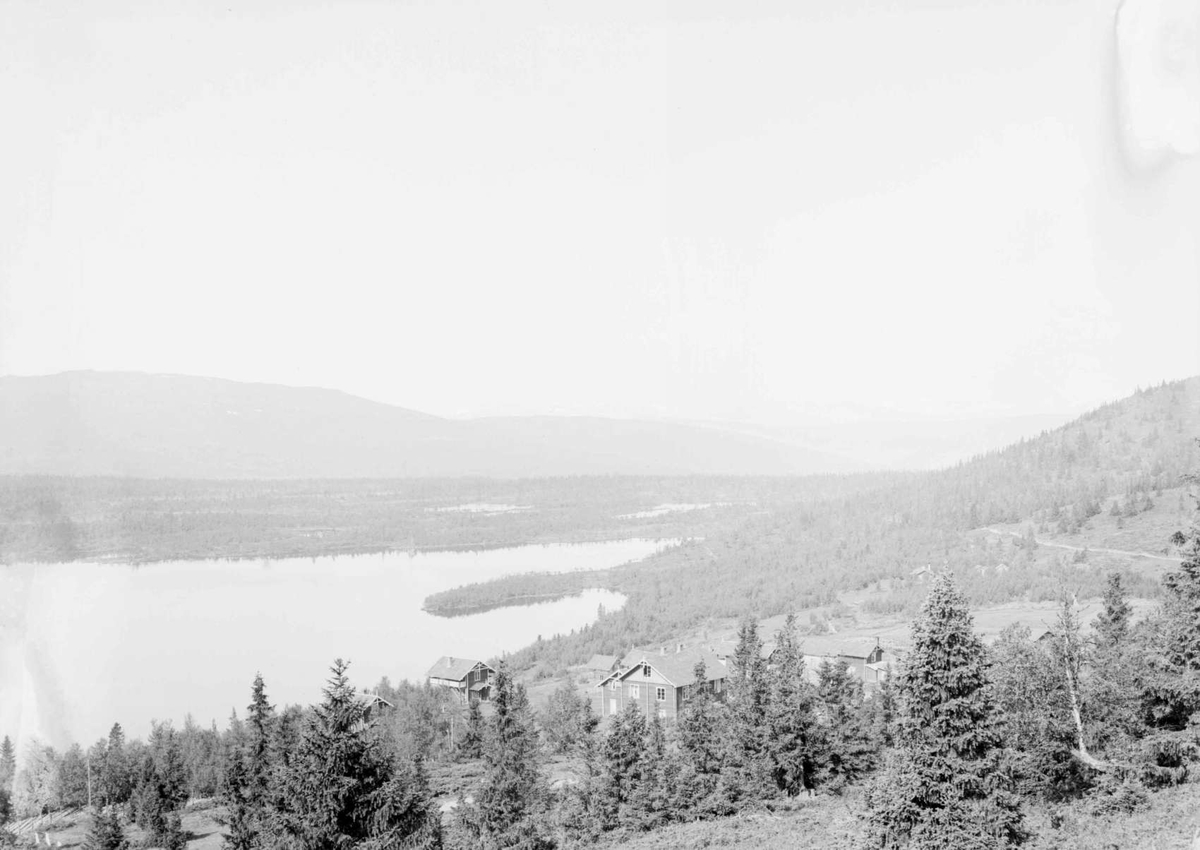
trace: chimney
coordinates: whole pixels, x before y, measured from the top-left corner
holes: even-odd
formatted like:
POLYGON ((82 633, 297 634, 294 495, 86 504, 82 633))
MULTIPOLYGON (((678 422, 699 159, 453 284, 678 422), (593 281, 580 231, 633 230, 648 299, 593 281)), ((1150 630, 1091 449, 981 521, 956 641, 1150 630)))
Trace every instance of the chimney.
POLYGON ((684 644, 683 643, 679 643, 676 648, 676 652, 677 654, 682 652, 684 648, 684 644))
POLYGON ((448 665, 452 666, 455 662, 455 658, 451 656, 452 657, 448 657, 448 665))
POLYGON ((667 655, 666 654, 666 647, 661 645, 660 650, 660 654, 663 656, 667 655))

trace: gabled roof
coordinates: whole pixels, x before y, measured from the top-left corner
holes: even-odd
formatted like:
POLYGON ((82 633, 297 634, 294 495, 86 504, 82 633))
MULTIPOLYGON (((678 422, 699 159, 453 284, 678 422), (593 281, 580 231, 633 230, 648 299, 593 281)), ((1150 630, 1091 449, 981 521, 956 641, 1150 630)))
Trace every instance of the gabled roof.
POLYGON ((713 642, 711 650, 719 656, 724 657, 732 657, 736 652, 737 642, 726 640, 713 642))
POLYGON ((867 658, 877 648, 884 648, 877 641, 869 639, 845 639, 817 636, 801 638, 800 647, 802 655, 816 657, 828 657, 867 658))
MULTIPOLYGON (((673 650, 669 648, 664 654, 660 648, 650 648, 634 649, 622 659, 618 675, 624 678, 644 663, 649 663, 655 670, 672 684, 678 687, 690 684, 694 678, 694 668, 697 661, 704 661, 707 679, 711 681, 727 678, 726 667, 715 653, 705 648, 693 648, 685 647, 681 650, 673 650)), ((609 676, 601 684, 608 682, 609 676)))
POLYGON ((466 678, 467 674, 478 666, 482 666, 490 670, 492 669, 485 662, 467 658, 443 656, 427 671, 427 678, 440 678, 458 681, 466 678))
POLYGON ((617 656, 597 654, 591 657, 585 664, 585 669, 592 670, 602 670, 606 671, 610 670, 617 664, 618 660, 617 656))
MULTIPOLYGON (((720 657, 730 659, 736 657, 737 645, 737 641, 726 640, 714 642, 711 646, 711 650, 720 657)), ((761 647, 761 654, 763 658, 769 658, 777 648, 777 643, 774 641, 763 641, 761 647)))

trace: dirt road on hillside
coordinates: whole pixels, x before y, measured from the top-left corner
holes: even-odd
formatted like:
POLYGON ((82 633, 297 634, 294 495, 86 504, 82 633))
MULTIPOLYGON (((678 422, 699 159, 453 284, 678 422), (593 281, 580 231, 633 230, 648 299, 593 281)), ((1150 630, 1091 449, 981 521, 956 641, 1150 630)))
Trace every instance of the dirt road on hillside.
MULTIPOLYGON (((1140 557, 1175 563, 1182 563, 1181 558, 1140 551, 1134 551, 1095 547, 1081 547, 1043 541, 1035 539, 1038 545, 1078 552, 1086 550, 1090 553, 1103 553, 1133 557, 1140 557)), ((1021 534, 988 527, 982 530, 1000 536, 1006 536, 1021 538, 1021 534)))

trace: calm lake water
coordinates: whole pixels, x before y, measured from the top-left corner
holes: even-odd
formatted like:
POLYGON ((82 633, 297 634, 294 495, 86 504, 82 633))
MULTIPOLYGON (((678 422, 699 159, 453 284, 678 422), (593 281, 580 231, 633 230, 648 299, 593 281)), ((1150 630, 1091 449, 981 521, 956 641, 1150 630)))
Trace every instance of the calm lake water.
POLYGON ((329 664, 338 656, 351 660, 351 678, 358 687, 373 686, 382 678, 418 680, 440 655, 486 658, 517 649, 537 639, 571 631, 595 620, 600 604, 611 610, 625 603, 621 594, 593 590, 575 598, 445 620, 421 611, 422 600, 431 592, 512 573, 603 568, 643 558, 676 541, 631 540, 596 544, 533 546, 478 552, 397 553, 267 561, 188 561, 136 566, 77 563, 8 568, 10 580, 20 576, 23 626, 7 629, 0 651, 0 733, 26 739, 35 735, 57 746, 96 741, 118 719, 131 737, 147 735, 151 719, 172 719, 178 727, 188 711, 203 725, 214 719, 224 728, 233 707, 243 716, 255 671, 262 671, 271 700, 277 705, 318 701, 329 664))

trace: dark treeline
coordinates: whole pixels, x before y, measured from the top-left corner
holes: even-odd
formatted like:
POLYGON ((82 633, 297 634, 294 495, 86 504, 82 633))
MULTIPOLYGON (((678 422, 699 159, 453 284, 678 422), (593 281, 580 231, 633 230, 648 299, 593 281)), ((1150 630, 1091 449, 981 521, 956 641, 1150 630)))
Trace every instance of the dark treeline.
POLYGON ((832 497, 880 485, 890 474, 788 478, 752 477, 568 477, 552 479, 470 479, 214 481, 0 476, 0 555, 6 561, 120 560, 133 563, 191 558, 239 558, 313 556, 398 550, 465 549, 545 543, 589 542, 637 537, 668 538, 695 536, 738 521, 750 512, 832 497), (648 518, 632 515, 663 503, 713 505, 701 511, 672 511, 648 518), (495 505, 529 509, 500 512, 450 510, 465 505, 495 505))
POLYGON ((532 573, 513 575, 486 582, 468 584, 432 594, 425 599, 423 609, 435 615, 447 617, 464 616, 504 607, 556 600, 578 594, 589 589, 609 589, 618 586, 620 573, 614 570, 581 570, 563 573, 532 573))

